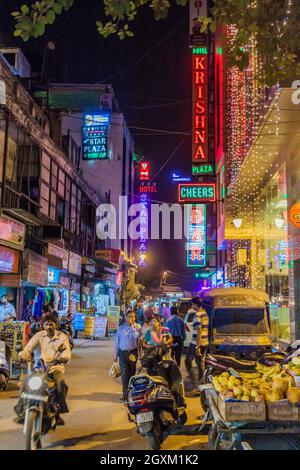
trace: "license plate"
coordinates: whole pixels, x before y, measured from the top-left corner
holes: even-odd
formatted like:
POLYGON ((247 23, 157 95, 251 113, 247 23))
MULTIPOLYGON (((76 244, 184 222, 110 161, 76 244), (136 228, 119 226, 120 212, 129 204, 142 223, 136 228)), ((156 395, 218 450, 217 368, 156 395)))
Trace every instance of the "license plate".
POLYGON ((137 416, 137 424, 140 424, 146 422, 153 421, 153 412, 149 412, 145 413, 139 414, 137 416))
POLYGON ((22 393, 21 398, 32 400, 39 401, 47 402, 48 401, 48 397, 35 395, 27 393, 22 393))

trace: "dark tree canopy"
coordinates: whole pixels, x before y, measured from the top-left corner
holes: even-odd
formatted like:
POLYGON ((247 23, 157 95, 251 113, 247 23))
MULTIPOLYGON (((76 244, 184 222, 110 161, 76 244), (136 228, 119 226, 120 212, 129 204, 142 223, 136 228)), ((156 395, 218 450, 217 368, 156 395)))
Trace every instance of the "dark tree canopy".
MULTIPOLYGON (((300 66, 298 62, 300 47, 300 11, 295 0, 213 0, 214 5, 209 12, 209 16, 200 18, 203 32, 209 30, 214 33, 219 26, 230 25, 235 25, 237 29, 233 44, 227 52, 230 64, 243 69, 247 66, 250 52, 248 46, 250 37, 255 41, 258 54, 262 62, 265 76, 264 77, 266 84, 272 85, 279 81, 293 80, 300 71, 300 66)), ((104 7, 106 22, 101 18, 95 22, 100 35, 106 37, 114 33, 121 39, 135 36, 131 27, 141 9, 148 8, 157 21, 166 18, 172 5, 172 0, 98 0, 104 7)), ((44 34, 46 26, 54 23, 56 16, 70 9, 76 0, 41 0, 32 3, 28 1, 22 5, 20 11, 11 12, 16 21, 14 35, 26 41, 32 37, 36 38, 44 34)), ((173 0, 173 4, 187 6, 188 0, 173 0)))

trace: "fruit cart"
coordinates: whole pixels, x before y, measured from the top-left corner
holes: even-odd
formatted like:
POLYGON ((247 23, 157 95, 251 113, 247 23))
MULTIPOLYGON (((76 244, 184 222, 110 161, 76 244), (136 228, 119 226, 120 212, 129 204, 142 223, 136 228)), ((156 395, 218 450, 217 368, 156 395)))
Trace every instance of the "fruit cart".
MULTIPOLYGON (((298 417, 299 409, 296 409, 297 416, 292 416, 292 420, 287 420, 285 415, 283 420, 267 420, 266 413, 262 404, 249 403, 250 408, 245 412, 251 414, 245 420, 231 421, 224 418, 224 402, 221 401, 218 394, 214 388, 213 384, 200 385, 200 390, 204 393, 208 408, 201 426, 199 432, 210 422, 211 423, 208 437, 210 450, 251 450, 249 444, 242 439, 249 435, 283 435, 300 435, 300 422, 298 417)), ((234 406, 232 406, 230 412, 234 412, 234 406)), ((276 412, 272 418, 276 417, 276 412)), ((239 406, 236 402, 235 407, 239 406)))

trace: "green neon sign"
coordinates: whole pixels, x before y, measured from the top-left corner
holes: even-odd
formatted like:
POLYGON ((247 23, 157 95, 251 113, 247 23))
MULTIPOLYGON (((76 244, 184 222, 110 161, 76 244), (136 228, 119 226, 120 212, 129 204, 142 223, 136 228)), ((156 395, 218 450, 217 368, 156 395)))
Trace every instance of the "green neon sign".
POLYGON ((207 279, 213 275, 215 273, 211 272, 196 272, 198 273, 194 273, 196 274, 194 275, 196 279, 207 279))
POLYGON ((215 183, 183 183, 178 185, 178 201, 183 203, 194 202, 216 202, 216 187, 215 183))
POLYGON ((201 54, 203 55, 208 53, 208 51, 206 47, 195 47, 192 49, 192 53, 195 54, 201 54))
POLYGON ((208 174, 213 175, 214 173, 214 168, 212 164, 201 164, 197 165, 193 165, 192 170, 192 175, 203 175, 208 174))

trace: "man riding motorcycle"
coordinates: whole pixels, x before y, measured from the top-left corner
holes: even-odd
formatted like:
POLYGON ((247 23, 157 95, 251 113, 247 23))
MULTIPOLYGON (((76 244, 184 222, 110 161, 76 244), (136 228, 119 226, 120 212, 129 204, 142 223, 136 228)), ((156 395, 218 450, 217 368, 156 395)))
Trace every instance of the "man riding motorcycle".
MULTIPOLYGON (((44 329, 33 336, 22 352, 18 353, 21 360, 30 361, 32 358, 32 354, 38 347, 40 350, 40 357, 46 365, 55 360, 56 363, 51 367, 51 374, 56 385, 57 399, 59 406, 59 413, 67 413, 68 411, 66 400, 67 387, 64 381, 64 364, 68 363, 71 358, 71 353, 69 341, 66 335, 58 330, 57 320, 55 316, 51 314, 46 314, 44 321, 44 329), (62 351, 59 355, 59 361, 56 361, 56 355, 58 351, 62 351)), ((22 413, 22 403, 19 402, 15 408, 15 412, 20 416, 22 413)), ((56 420, 58 425, 63 425, 65 421, 58 415, 56 420)))

